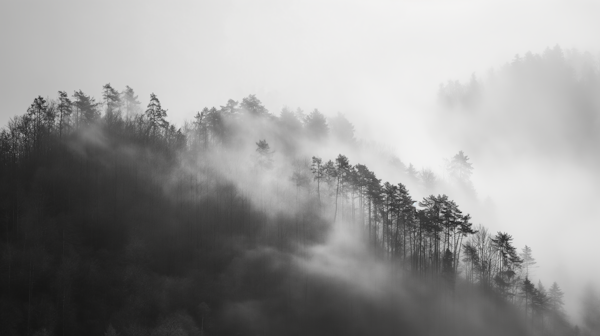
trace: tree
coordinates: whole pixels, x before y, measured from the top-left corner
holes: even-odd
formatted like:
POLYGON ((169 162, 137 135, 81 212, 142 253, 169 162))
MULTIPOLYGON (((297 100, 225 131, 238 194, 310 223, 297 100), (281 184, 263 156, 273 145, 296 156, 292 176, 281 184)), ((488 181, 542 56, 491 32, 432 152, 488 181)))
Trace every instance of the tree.
POLYGON ((523 260, 522 264, 524 271, 525 269, 526 276, 529 276, 529 271, 536 263, 536 262, 532 255, 532 249, 526 245, 522 250, 520 257, 523 260))
POLYGON ((126 89, 121 93, 121 98, 120 100, 124 103, 125 109, 126 114, 129 116, 138 113, 140 109, 140 101, 138 101, 138 96, 137 96, 132 88, 126 85, 126 89))
POLYGON ((287 134, 291 136, 298 134, 302 128, 302 124, 295 113, 285 106, 281 111, 279 119, 280 123, 287 134))
POLYGON ((544 317, 548 309, 548 298, 547 293, 545 288, 539 280, 537 287, 533 292, 532 299, 532 306, 538 317, 541 324, 543 325, 544 321, 544 317))
POLYGON ((442 263, 442 276, 447 283, 451 288, 454 288, 455 279, 454 258, 452 253, 448 247, 444 253, 442 263))
POLYGON ((120 106, 121 102, 120 96, 117 90, 116 90, 108 83, 103 86, 103 98, 106 109, 107 116, 117 111, 120 106))
POLYGON ((319 206, 321 201, 320 192, 320 183, 321 179, 325 176, 325 172, 324 167, 322 163, 322 159, 318 157, 313 156, 312 158, 311 171, 313 174, 314 178, 317 182, 317 195, 319 204, 319 206))
POLYGON ((336 221, 338 206, 338 196, 340 193, 340 187, 343 192, 345 180, 347 179, 349 173, 350 165, 347 157, 341 154, 339 154, 335 161, 335 175, 337 179, 337 184, 335 202, 335 211, 333 221, 336 221))
POLYGON ((464 255, 463 262, 465 262, 466 274, 466 279, 474 284, 476 274, 478 274, 480 264, 480 260, 479 255, 477 249, 471 242, 468 242, 463 245, 464 249, 464 255))
POLYGON ((259 140, 256 144, 257 146, 256 151, 258 154, 258 158, 257 162, 259 166, 265 169, 271 169, 273 166, 273 160, 272 156, 274 152, 271 150, 269 145, 266 140, 259 140))
POLYGON ((63 138, 62 135, 63 125, 68 125, 68 119, 72 112, 72 102, 68 97, 67 93, 63 91, 59 91, 59 103, 57 108, 59 115, 59 137, 63 138))
POLYGON ((220 111, 213 107, 210 109, 205 108, 202 113, 206 116, 206 126, 210 134, 210 138, 212 143, 225 143, 227 136, 227 131, 224 114, 220 111))
POLYGON ((147 129, 148 134, 154 137, 158 135, 158 130, 162 128, 167 128, 168 124, 165 119, 167 115, 166 110, 162 109, 160 101, 154 93, 151 92, 150 101, 145 112, 145 116, 149 122, 148 131, 147 129))
POLYGON ((303 126, 301 121, 298 118, 296 114, 291 109, 284 107, 281 111, 279 118, 277 120, 279 135, 280 139, 279 142, 282 146, 285 153, 290 156, 294 157, 296 153, 299 146, 298 139, 301 135, 303 126))
POLYGON ((555 281, 550 288, 548 292, 548 299, 549 307, 552 312, 559 313, 563 311, 563 298, 564 294, 555 281))
POLYGON ((296 197, 298 196, 298 192, 300 188, 309 186, 310 180, 307 172, 308 168, 305 162, 301 160, 295 160, 293 163, 293 167, 294 169, 290 178, 296 188, 296 197))
POLYGON ((535 288, 535 287, 531 282, 528 277, 526 275, 525 279, 522 284, 521 289, 521 293, 523 296, 525 300, 525 313, 527 317, 528 312, 528 308, 532 308, 532 299, 534 294, 535 288))
POLYGON ((516 249, 512 244, 513 237, 507 233, 499 232, 492 239, 492 245, 496 253, 497 266, 497 273, 494 279, 501 294, 506 297, 512 297, 512 293, 508 291, 511 285, 517 285, 513 281, 516 274, 516 270, 521 267, 522 261, 517 254, 516 249))
POLYGON ((449 170, 452 177, 460 181, 467 181, 471 178, 473 168, 471 163, 469 161, 469 157, 465 155, 462 150, 453 157, 450 163, 449 170))
POLYGON ((74 105, 76 108, 77 114, 76 120, 77 124, 81 123, 86 126, 92 124, 99 118, 100 114, 97 110, 98 103, 96 103, 95 99, 85 94, 80 90, 79 91, 75 91, 73 96, 74 100, 74 105))
POLYGON ((241 110, 250 115, 255 117, 259 117, 268 115, 268 110, 263 106, 261 101, 254 95, 250 95, 243 99, 241 105, 240 103, 241 110))
POLYGON ((41 139, 43 131, 42 129, 45 125, 46 116, 48 112, 48 104, 46 100, 39 95, 30 106, 27 112, 27 118, 33 122, 33 144, 34 148, 38 148, 41 144, 41 139))
POLYGON ((224 114, 234 116, 232 115, 236 115, 240 108, 238 106, 238 102, 231 99, 230 98, 225 106, 221 106, 220 111, 224 114))
POLYGON ((470 196, 474 196, 474 188, 470 178, 472 174, 473 168, 472 164, 469 161, 469 157, 465 155, 461 149, 452 159, 449 164, 448 169, 449 174, 451 178, 458 186, 465 193, 470 196))
POLYGON ((316 108, 306 117, 305 124, 305 129, 308 135, 312 140, 319 141, 324 140, 328 136, 329 130, 325 116, 320 112, 316 108))

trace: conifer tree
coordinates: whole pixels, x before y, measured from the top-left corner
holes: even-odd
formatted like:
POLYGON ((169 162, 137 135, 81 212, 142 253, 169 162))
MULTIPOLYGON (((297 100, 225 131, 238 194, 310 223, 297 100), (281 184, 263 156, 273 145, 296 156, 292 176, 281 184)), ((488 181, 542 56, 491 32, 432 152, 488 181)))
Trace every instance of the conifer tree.
POLYGON ((530 274, 530 270, 533 268, 536 263, 535 259, 533 257, 532 253, 532 249, 526 245, 522 250, 520 257, 523 260, 522 265, 526 275, 528 276, 530 274))
POLYGON ((103 86, 103 99, 105 106, 107 115, 110 115, 116 112, 120 106, 121 102, 121 99, 118 91, 116 90, 108 83, 103 86))
POLYGON ((93 97, 89 96, 85 94, 80 90, 79 91, 75 91, 73 96, 74 100, 74 106, 76 107, 76 111, 77 115, 76 119, 77 124, 82 124, 85 126, 90 125, 98 119, 100 115, 97 109, 98 104, 93 97))
POLYGON ((321 201, 320 190, 320 183, 321 179, 325 176, 325 173, 321 158, 313 156, 312 159, 311 171, 313 174, 314 178, 317 182, 317 194, 319 205, 321 201))
POLYGON ((526 275, 525 279, 522 284, 521 289, 521 293, 525 300, 525 311, 526 317, 528 314, 528 309, 532 311, 532 302, 535 289, 535 287, 531 282, 528 277, 526 275))
POLYGON ((335 161, 335 174, 337 181, 336 193, 335 202, 335 211, 333 219, 334 223, 336 221, 338 209, 338 197, 341 190, 343 193, 344 185, 349 173, 350 166, 347 156, 339 154, 335 161))
POLYGON ((264 140, 259 140, 256 144, 257 146, 256 151, 258 154, 258 165, 265 169, 271 169, 273 166, 273 158, 272 158, 274 151, 271 150, 269 145, 266 140, 262 139, 264 140))
POLYGON ((59 103, 57 109, 59 113, 59 137, 62 138, 63 126, 69 126, 68 119, 72 112, 72 102, 68 97, 67 93, 63 91, 59 91, 59 103))
POLYGON ((553 282, 553 283, 548 292, 549 307, 552 312, 558 313, 562 312, 563 308, 563 298, 564 294, 556 282, 553 282))
MULTIPOLYGON (((220 110, 223 114, 233 116, 237 114, 240 109, 238 106, 239 104, 238 102, 230 98, 225 106, 221 106, 220 110)), ((246 104, 244 107, 248 107, 246 104)))
POLYGON ((154 93, 151 93, 150 101, 145 112, 145 115, 149 123, 148 128, 148 135, 155 137, 159 134, 159 130, 167 127, 167 123, 165 119, 167 115, 166 110, 162 109, 160 101, 154 93))
POLYGON ((469 157, 465 155, 462 150, 453 157, 450 163, 449 168, 450 175, 455 179, 463 183, 469 182, 471 177, 473 168, 471 163, 469 161, 469 157))
POLYGON ((263 105, 261 101, 254 95, 250 95, 243 99, 240 105, 241 110, 242 110, 249 115, 256 117, 260 117, 268 115, 268 111, 263 105))
POLYGON ((289 136, 297 136, 300 132, 302 128, 302 124, 295 113, 287 107, 284 107, 280 114, 279 120, 282 126, 286 132, 289 136))
POLYGON ((121 93, 121 101, 124 105, 127 116, 130 116, 139 112, 140 108, 140 101, 138 101, 138 97, 132 88, 126 85, 126 89, 121 93))
POLYGON ((306 117, 305 122, 305 129, 309 138, 315 141, 322 141, 328 136, 329 130, 325 116, 320 112, 316 108, 306 117))

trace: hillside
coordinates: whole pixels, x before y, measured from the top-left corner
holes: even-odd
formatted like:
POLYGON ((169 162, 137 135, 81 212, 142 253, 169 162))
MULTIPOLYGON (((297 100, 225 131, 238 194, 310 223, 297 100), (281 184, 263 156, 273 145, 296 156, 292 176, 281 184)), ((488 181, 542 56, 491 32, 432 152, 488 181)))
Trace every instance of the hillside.
POLYGON ((0 331, 2 335, 337 335, 434 335, 566 335, 578 333, 561 310, 563 293, 555 283, 548 291, 528 278, 527 266, 534 262, 530 249, 514 247, 512 236, 505 232, 490 233, 483 225, 474 225, 468 210, 453 201, 452 192, 476 203, 476 193, 470 178, 473 169, 468 156, 461 151, 452 158, 449 167, 450 180, 444 183, 432 173, 376 151, 355 138, 353 126, 342 114, 328 120, 321 112, 285 109, 276 117, 254 95, 217 108, 206 108, 180 129, 170 124, 157 96, 153 94, 144 110, 131 87, 120 93, 107 83, 100 103, 79 90, 71 97, 61 91, 57 99, 36 98, 25 115, 13 118, 0 133, 1 272, 0 331), (368 164, 397 175, 397 181, 382 182, 368 164), (429 195, 415 200, 412 193, 429 195))

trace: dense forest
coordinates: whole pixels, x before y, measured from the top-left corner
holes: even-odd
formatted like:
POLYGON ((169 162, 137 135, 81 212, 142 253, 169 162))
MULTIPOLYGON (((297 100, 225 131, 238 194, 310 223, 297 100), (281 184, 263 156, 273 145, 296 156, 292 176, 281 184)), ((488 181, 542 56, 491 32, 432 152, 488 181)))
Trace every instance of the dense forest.
MULTIPOLYGON (((591 295, 588 304, 592 312, 584 327, 572 325, 563 308, 563 292, 556 282, 547 287, 532 276, 536 262, 530 246, 516 247, 511 233, 493 232, 477 222, 454 199, 476 199, 470 158, 461 150, 447 162, 447 180, 426 169, 419 170, 356 139, 353 126, 341 113, 329 119, 316 109, 309 113, 285 108, 274 116, 255 95, 202 110, 181 128, 170 123, 157 95, 152 93, 145 108, 131 87, 119 91, 106 83, 99 101, 79 90, 70 95, 60 90, 55 98, 37 97, 23 115, 14 117, 0 133, 0 240, 1 260, 0 335, 393 335, 592 335, 598 331, 598 298, 591 295), (364 163, 352 162, 354 155, 393 173, 397 180, 384 182, 364 163)), ((454 106, 476 104, 478 83, 467 86, 456 83, 441 88, 442 102, 454 106)))

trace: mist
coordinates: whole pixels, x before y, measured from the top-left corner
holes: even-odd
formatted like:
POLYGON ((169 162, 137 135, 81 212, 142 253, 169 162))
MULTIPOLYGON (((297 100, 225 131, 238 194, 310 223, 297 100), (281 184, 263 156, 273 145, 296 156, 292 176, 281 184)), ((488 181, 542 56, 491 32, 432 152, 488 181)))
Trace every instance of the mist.
POLYGON ((2 240, 2 330, 8 334, 90 334, 155 335, 179 332, 185 334, 440 334, 484 335, 552 333, 595 334, 600 273, 596 263, 595 237, 600 233, 597 210, 600 161, 598 157, 600 66, 598 4, 591 1, 460 1, 297 2, 293 1, 141 2, 86 4, 71 1, 27 3, 7 0, 0 5, 0 36, 3 43, 0 83, 3 101, 0 116, 2 240), (555 281, 564 293, 562 308, 536 308, 523 289, 525 277, 548 290, 555 281), (528 267, 498 258, 499 249, 491 239, 505 232, 519 256, 528 245, 537 263, 528 267), (454 221, 432 215, 438 202, 453 211, 454 221), (479 245, 478 258, 465 260, 467 244, 479 245), (458 221, 468 233, 449 232, 458 221), (434 231, 441 237, 422 236, 420 229, 434 231), (163 108, 149 107, 157 96, 163 108), (489 237, 467 231, 488 231, 489 237), (481 261, 490 252, 490 266, 481 261))

